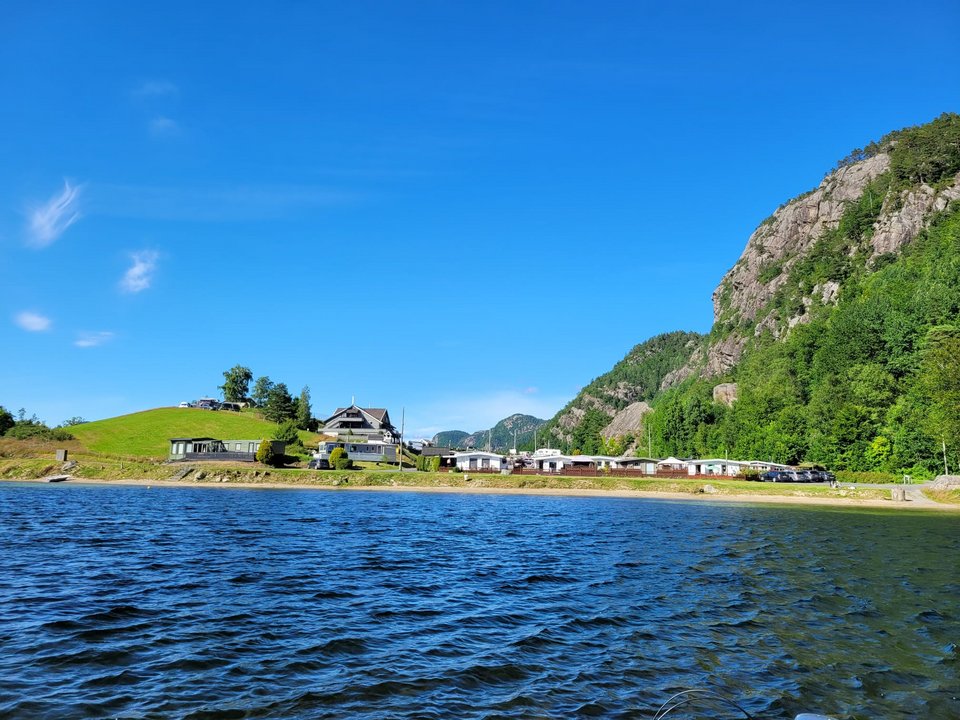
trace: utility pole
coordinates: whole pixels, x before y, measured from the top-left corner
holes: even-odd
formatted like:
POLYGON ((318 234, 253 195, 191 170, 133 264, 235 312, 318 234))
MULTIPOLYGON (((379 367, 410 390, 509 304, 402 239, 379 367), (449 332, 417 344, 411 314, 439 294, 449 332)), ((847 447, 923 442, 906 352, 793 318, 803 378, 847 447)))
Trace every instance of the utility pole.
POLYGON ((405 406, 402 410, 402 416, 401 427, 398 450, 398 471, 402 472, 403 470, 402 466, 403 452, 403 438, 405 423, 405 406))

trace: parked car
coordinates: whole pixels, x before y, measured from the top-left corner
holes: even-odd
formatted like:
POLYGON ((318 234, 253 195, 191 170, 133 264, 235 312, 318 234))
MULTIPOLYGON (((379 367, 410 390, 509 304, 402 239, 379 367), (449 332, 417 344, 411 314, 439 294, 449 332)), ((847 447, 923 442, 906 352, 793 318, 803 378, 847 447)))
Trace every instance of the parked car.
POLYGON ((307 467, 310 469, 330 469, 329 461, 326 459, 314 459, 309 461, 307 467))
POLYGON ((202 401, 197 404, 197 408, 201 409, 210 410, 217 410, 212 403, 202 401))
POLYGON ((760 476, 762 481, 767 482, 789 482, 793 480, 789 475, 787 471, 777 470, 772 470, 764 473, 760 476))
POLYGON ((239 412, 241 411, 241 406, 239 403, 231 402, 221 402, 220 405, 220 410, 239 412))
POLYGON ((186 401, 183 401, 179 403, 178 407, 181 408, 188 408, 192 407, 192 404, 186 401))

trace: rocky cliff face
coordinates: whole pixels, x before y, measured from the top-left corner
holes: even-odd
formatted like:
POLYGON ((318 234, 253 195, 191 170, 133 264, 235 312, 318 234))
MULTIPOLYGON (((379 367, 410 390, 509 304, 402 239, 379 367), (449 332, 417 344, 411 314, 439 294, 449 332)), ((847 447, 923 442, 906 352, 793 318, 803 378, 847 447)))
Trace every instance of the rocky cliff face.
MULTIPOLYGON (((750 336, 769 331, 776 337, 808 319, 808 312, 813 303, 834 304, 841 289, 840 283, 829 281, 817 284, 801 298, 803 310, 785 318, 774 314, 763 314, 763 310, 791 280, 790 270, 807 256, 826 232, 837 228, 851 203, 858 201, 870 185, 890 169, 890 155, 881 153, 839 169, 827 176, 816 189, 783 205, 753 232, 741 257, 723 278, 713 294, 715 323, 737 326, 731 332, 714 334, 702 357, 696 357, 676 374, 688 376, 696 372, 705 377, 721 376, 739 361, 750 336), (759 318, 749 332, 743 331, 759 318)), ((869 262, 889 253, 896 253, 928 224, 933 214, 947 207, 950 201, 960 197, 960 174, 937 189, 925 184, 888 193, 869 235, 869 262)))
POLYGON ((593 381, 544 428, 562 445, 587 451, 596 437, 607 438, 633 433, 642 428, 642 401, 655 407, 662 392, 692 379, 702 379, 713 387, 713 402, 732 406, 741 389, 725 381, 737 379, 737 365, 750 353, 768 346, 768 339, 786 340, 798 325, 817 321, 846 301, 866 277, 899 260, 903 250, 960 197, 960 115, 947 113, 924 125, 897 130, 849 154, 816 188, 783 204, 752 233, 740 258, 723 278, 713 294, 714 325, 708 337, 669 333, 637 346, 609 372, 593 381))
POLYGON ((615 414, 612 420, 601 432, 602 436, 607 439, 623 437, 629 435, 639 436, 643 431, 643 417, 651 411, 651 407, 647 402, 639 401, 628 406, 615 414))

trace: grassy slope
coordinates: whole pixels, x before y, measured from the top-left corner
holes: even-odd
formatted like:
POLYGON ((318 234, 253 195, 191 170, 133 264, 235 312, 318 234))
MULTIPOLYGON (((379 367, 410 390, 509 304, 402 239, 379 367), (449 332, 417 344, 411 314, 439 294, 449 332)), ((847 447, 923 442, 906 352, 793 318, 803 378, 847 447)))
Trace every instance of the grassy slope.
MULTIPOLYGON (((211 437, 221 439, 260 439, 272 437, 277 426, 252 413, 217 412, 190 408, 159 408, 71 427, 70 432, 90 451, 120 455, 161 458, 167 457, 169 450, 169 439, 175 437, 211 437)), ((300 432, 305 444, 316 443, 318 436, 311 433, 300 432)))

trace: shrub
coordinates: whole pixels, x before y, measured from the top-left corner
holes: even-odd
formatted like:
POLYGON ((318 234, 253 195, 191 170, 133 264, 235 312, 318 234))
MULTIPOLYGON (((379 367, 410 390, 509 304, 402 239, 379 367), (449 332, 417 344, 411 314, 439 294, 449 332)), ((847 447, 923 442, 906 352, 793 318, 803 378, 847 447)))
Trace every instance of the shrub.
POLYGON ((335 462, 331 463, 332 467, 337 470, 349 470, 353 468, 353 461, 345 456, 340 456, 335 462))
POLYGON ((878 472, 855 472, 851 471, 837 470, 835 474, 838 481, 846 483, 874 483, 878 484, 902 482, 902 475, 895 475, 890 473, 878 472))
POLYGON ((5 436, 19 440, 32 439, 62 441, 73 440, 74 436, 66 430, 62 428, 56 428, 52 429, 44 425, 28 421, 24 422, 19 422, 5 432, 5 436))
POLYGON ((439 456, 435 456, 430 459, 429 463, 431 472, 438 472, 440 467, 441 462, 441 458, 439 456))
POLYGON ((331 452, 328 459, 331 468, 335 468, 337 462, 342 458, 346 457, 346 453, 342 447, 335 447, 331 452))
POLYGON ((266 465, 273 465, 276 461, 276 457, 270 440, 262 439, 255 456, 257 461, 266 465))
POLYGON ((295 420, 286 420, 279 424, 277 430, 274 434, 274 439, 284 442, 289 445, 302 445, 295 420))

